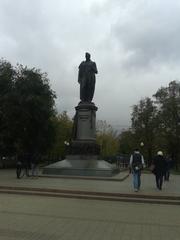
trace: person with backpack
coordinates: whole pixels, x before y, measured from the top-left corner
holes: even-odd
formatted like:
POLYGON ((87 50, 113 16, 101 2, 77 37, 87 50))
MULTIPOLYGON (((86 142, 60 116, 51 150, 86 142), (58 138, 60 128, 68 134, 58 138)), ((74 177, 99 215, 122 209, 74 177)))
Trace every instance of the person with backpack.
POLYGON ((131 172, 132 172, 133 177, 133 181, 134 191, 137 192, 140 190, 141 182, 141 171, 145 166, 144 158, 142 154, 139 151, 139 149, 135 149, 134 153, 131 155, 130 160, 130 164, 129 162, 131 172))

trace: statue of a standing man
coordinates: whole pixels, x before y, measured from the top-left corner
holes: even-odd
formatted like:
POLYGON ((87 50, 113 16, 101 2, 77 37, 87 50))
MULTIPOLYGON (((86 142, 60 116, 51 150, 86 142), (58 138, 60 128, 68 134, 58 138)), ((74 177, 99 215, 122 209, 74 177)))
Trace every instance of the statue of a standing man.
POLYGON ((95 88, 95 84, 96 80, 95 75, 96 74, 98 73, 97 69, 96 64, 95 62, 91 61, 90 57, 91 57, 89 53, 86 53, 85 56, 86 60, 82 62, 81 63, 79 66, 79 70, 78 81, 80 85, 80 98, 82 102, 91 102, 93 98, 95 88))

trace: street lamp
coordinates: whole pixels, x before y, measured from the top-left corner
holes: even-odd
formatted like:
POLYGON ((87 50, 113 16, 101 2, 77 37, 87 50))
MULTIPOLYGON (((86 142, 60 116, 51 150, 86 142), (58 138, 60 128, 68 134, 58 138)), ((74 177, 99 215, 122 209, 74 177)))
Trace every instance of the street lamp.
POLYGON ((141 141, 140 146, 143 147, 144 145, 143 141, 142 143, 141 141))
POLYGON ((65 149, 65 155, 67 155, 69 151, 69 147, 70 143, 68 141, 64 141, 65 149))
POLYGON ((64 142, 65 146, 69 146, 70 145, 69 142, 65 141, 64 142))

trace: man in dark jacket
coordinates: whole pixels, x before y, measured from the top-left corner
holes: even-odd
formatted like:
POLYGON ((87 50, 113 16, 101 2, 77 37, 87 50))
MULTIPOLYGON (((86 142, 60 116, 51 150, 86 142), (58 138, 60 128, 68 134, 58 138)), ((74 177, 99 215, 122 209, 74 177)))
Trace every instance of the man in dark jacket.
POLYGON ((156 185, 159 190, 162 190, 163 178, 164 175, 166 170, 166 164, 165 159, 163 155, 163 152, 162 151, 158 151, 156 156, 154 158, 153 162, 154 168, 153 172, 155 175, 156 181, 156 185))

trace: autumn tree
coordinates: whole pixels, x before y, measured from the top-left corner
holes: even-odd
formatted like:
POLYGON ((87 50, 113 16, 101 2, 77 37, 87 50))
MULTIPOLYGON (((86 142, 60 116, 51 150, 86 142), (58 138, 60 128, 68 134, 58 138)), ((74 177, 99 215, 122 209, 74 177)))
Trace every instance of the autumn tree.
POLYGON ((141 142, 145 143, 144 144, 144 152, 147 157, 148 162, 149 164, 151 160, 153 155, 153 150, 157 125, 157 109, 153 102, 150 98, 147 98, 140 100, 139 104, 133 106, 132 117, 132 129, 135 134, 137 144, 137 148, 139 147, 141 142))
POLYGON ((115 155, 118 153, 119 145, 119 141, 117 133, 112 127, 112 126, 105 121, 100 120, 98 121, 97 122, 97 143, 100 145, 101 149, 101 156, 104 158, 115 155))
POLYGON ((158 110, 159 120, 159 134, 161 138, 162 140, 163 138, 163 143, 167 150, 168 154, 170 154, 176 164, 176 167, 178 167, 178 160, 180 164, 180 81, 174 81, 170 82, 168 87, 161 87, 154 95, 159 111, 158 110))
POLYGON ((14 67, 8 62, 4 60, 0 60, 0 113, 1 117, 0 124, 0 147, 3 154, 10 154, 10 150, 15 153, 22 152, 36 152, 40 153, 45 152, 50 148, 53 142, 55 132, 54 131, 54 127, 52 119, 55 115, 54 101, 55 97, 54 91, 50 88, 49 81, 46 74, 37 69, 25 67, 21 65, 14 67))
POLYGON ((13 90, 13 82, 15 74, 15 72, 11 64, 5 60, 1 59, 0 62, 0 151, 1 155, 6 155, 13 152, 14 150, 13 146, 14 140, 14 138, 11 131, 11 125, 13 122, 12 109, 14 104, 12 100, 13 90))
POLYGON ((133 152, 136 147, 137 149, 137 140, 135 134, 132 130, 133 129, 128 129, 123 131, 122 131, 119 136, 119 152, 122 154, 128 154, 128 155, 132 153, 133 152))
POLYGON ((56 131, 56 136, 54 144, 50 152, 51 155, 56 156, 56 158, 64 158, 66 154, 66 151, 67 145, 70 141, 72 133, 72 130, 73 122, 68 115, 66 111, 63 112, 57 115, 54 119, 53 119, 56 131))

